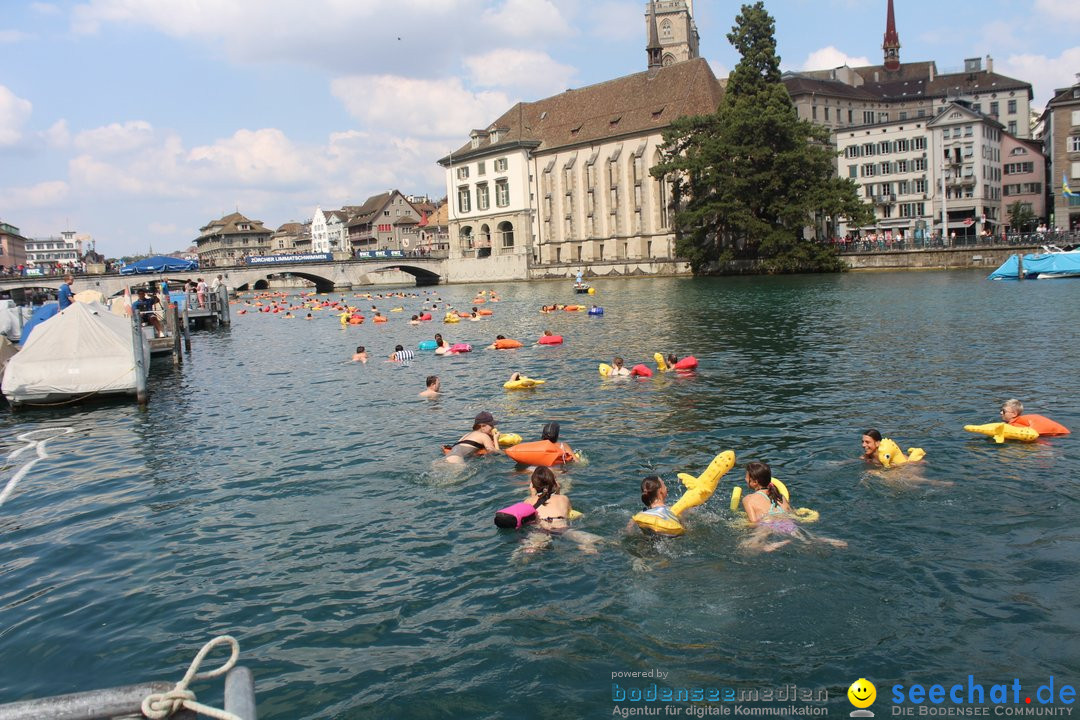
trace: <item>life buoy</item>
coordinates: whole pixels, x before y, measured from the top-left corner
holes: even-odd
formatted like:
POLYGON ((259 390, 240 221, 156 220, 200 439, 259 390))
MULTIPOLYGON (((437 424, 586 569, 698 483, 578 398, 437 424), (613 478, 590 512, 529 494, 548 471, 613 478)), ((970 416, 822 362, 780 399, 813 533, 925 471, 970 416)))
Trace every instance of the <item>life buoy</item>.
POLYGON ((486 309, 480 309, 478 312, 479 315, 484 316, 489 316, 493 315, 493 311, 486 309))
POLYGON ((563 343, 563 337, 559 335, 546 335, 539 338, 538 343, 542 345, 554 345, 563 343))
POLYGON ((687 356, 670 367, 676 370, 688 370, 697 368, 698 364, 698 360, 693 356, 687 356))
POLYGON ((514 349, 522 347, 522 343, 516 340, 503 338, 495 341, 494 345, 495 349, 501 350, 504 349, 514 349))
POLYGON ((506 450, 506 454, 512 459, 521 464, 543 466, 549 467, 574 461, 576 457, 570 447, 565 443, 554 443, 549 440, 541 440, 519 444, 506 450))
POLYGON ((652 377, 653 373, 651 369, 641 363, 631 368, 630 375, 636 377, 646 377, 644 378, 652 377))
POLYGON ((387 317, 381 316, 377 316, 373 318, 373 322, 378 323, 384 323, 388 321, 387 317))

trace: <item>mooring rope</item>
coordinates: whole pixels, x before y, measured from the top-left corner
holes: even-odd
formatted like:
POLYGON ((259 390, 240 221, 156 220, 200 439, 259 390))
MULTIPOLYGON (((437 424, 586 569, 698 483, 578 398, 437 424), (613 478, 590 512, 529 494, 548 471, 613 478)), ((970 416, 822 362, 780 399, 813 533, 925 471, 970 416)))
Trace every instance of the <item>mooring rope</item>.
POLYGON ((152 720, 163 720, 179 710, 185 708, 202 715, 221 720, 243 720, 238 715, 198 703, 193 692, 186 687, 192 681, 213 678, 228 672, 237 662, 239 655, 239 646, 236 639, 228 635, 222 635, 214 638, 205 644, 195 657, 183 679, 169 692, 152 694, 143 699, 141 709, 143 714, 152 720), (215 647, 222 644, 228 644, 231 648, 231 655, 226 662, 214 670, 198 673, 198 669, 206 655, 215 647))
POLYGON ((45 448, 47 441, 56 437, 73 432, 75 428, 69 427, 62 428, 46 428, 31 431, 18 435, 17 439, 28 444, 9 453, 5 459, 7 461, 13 460, 27 450, 35 449, 37 457, 26 464, 9 480, 0 495, 0 507, 11 494, 18 484, 38 461, 49 458, 45 448), (47 437, 39 440, 35 437, 42 433, 52 433, 47 437))

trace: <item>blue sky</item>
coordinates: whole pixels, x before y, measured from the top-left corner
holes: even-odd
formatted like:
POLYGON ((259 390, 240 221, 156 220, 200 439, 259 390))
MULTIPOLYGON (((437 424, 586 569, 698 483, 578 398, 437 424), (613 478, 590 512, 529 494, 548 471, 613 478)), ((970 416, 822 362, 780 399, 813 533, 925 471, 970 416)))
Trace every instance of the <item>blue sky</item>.
MULTIPOLYGON (((470 128, 485 126, 518 100, 529 100, 645 69, 643 0, 89 0, 56 2, 1 1, 0 27, 0 217, 30 237, 53 236, 66 229, 92 235, 106 256, 186 248, 207 222, 235 209, 272 227, 310 218, 316 206, 339 207, 388 189, 440 197, 444 180, 434 160, 465 141, 470 128)), ((941 71, 959 70, 965 57, 993 55, 996 72, 1033 82, 1038 108, 1056 87, 1071 85, 1080 69, 1080 3, 1076 0, 895 0, 903 61, 936 60, 941 71)), ((796 70, 880 61, 887 0, 769 0, 784 69, 796 70)), ((725 39, 740 3, 697 0, 695 10, 704 55, 721 76, 739 60, 725 39)))

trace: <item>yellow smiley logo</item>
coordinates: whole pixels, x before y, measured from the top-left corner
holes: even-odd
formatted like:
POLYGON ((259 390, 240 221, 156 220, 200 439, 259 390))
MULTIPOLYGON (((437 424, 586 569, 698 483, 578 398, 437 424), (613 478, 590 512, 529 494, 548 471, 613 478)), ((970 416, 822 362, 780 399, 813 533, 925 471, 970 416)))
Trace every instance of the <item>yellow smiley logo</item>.
POLYGON ((873 704, 876 698, 876 689, 874 685, 864 678, 860 678, 851 685, 848 690, 848 697, 851 704, 857 708, 866 708, 873 704))

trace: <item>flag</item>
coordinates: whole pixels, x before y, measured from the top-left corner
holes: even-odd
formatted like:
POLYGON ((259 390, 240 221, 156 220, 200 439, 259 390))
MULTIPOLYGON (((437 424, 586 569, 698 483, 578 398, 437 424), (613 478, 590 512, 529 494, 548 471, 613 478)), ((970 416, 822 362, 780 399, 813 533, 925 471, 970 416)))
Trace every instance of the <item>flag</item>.
POLYGON ((1080 193, 1076 193, 1072 192, 1068 184, 1067 175, 1063 172, 1063 196, 1071 198, 1072 197, 1080 197, 1080 193))
POLYGON ((125 287, 122 305, 124 314, 129 317, 133 315, 132 301, 129 287, 125 287))

